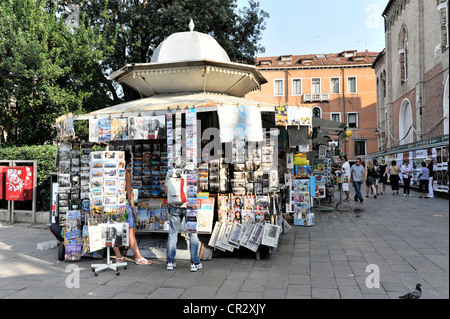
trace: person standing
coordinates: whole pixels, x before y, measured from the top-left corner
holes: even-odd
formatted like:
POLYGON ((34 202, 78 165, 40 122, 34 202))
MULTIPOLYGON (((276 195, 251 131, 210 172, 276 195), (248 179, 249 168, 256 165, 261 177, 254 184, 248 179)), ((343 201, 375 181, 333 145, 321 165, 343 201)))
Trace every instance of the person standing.
POLYGON ((389 168, 389 176, 392 189, 394 197, 396 195, 398 195, 399 185, 399 181, 400 179, 399 174, 401 173, 401 169, 397 166, 397 164, 395 160, 394 159, 391 163, 391 165, 389 168))
POLYGON ((349 184, 351 172, 350 171, 350 165, 348 161, 348 159, 346 155, 342 155, 341 158, 344 162, 342 165, 342 170, 343 168, 344 172, 342 176, 343 180, 342 185, 342 189, 345 193, 346 195, 346 199, 344 200, 348 202, 350 199, 349 184))
POLYGON ((362 159, 358 158, 356 160, 356 164, 351 167, 350 172, 351 172, 350 179, 353 184, 354 189, 356 194, 355 195, 354 200, 357 201, 363 202, 363 198, 361 194, 361 185, 364 181, 365 177, 365 170, 363 166, 361 164, 361 160, 362 159))
POLYGON ((374 198, 377 198, 376 179, 378 178, 378 174, 376 171, 376 169, 373 164, 372 160, 368 160, 367 163, 365 171, 366 179, 366 197, 370 197, 369 196, 370 187, 372 189, 374 196, 374 198))
POLYGON ((427 167, 429 171, 429 184, 428 188, 429 190, 428 197, 434 197, 433 184, 434 184, 433 177, 434 168, 434 164, 432 159, 428 157, 429 158, 426 158, 427 167))
POLYGON ((381 163, 378 167, 379 171, 379 188, 381 196, 385 191, 387 182, 387 166, 385 163, 384 157, 382 160, 381 158, 381 163))
POLYGON ((413 166, 410 162, 409 164, 409 159, 404 159, 403 164, 401 168, 401 172, 403 180, 404 185, 403 196, 407 196, 407 195, 411 196, 410 189, 410 185, 412 177, 413 170, 413 166))
MULTIPOLYGON (((129 244, 135 256, 135 261, 137 265, 148 265, 153 263, 142 256, 138 247, 137 241, 135 236, 136 232, 136 226, 135 222, 137 218, 136 208, 134 204, 134 197, 131 185, 131 174, 129 170, 126 170, 125 180, 125 184, 127 197, 127 202, 126 209, 128 213, 129 233, 129 244)), ((116 262, 122 262, 126 259, 121 255, 119 247, 113 247, 116 257, 116 262)), ((126 150, 125 153, 125 160, 126 164, 125 167, 127 167, 131 159, 131 155, 130 151, 126 150)))
MULTIPOLYGON (((180 194, 181 202, 177 204, 171 203, 169 201, 169 211, 170 215, 169 220, 169 233, 166 246, 166 269, 171 272, 176 266, 176 252, 178 237, 178 233, 182 222, 186 217, 187 207, 186 200, 186 194, 183 186, 186 180, 186 174, 174 172, 174 176, 166 178, 166 184, 167 186, 170 178, 181 178, 180 194)), ((197 233, 189 233, 189 248, 191 257, 190 260, 191 264, 190 271, 195 272, 203 267, 198 256, 199 239, 197 233)), ((169 187, 166 186, 166 192, 168 198, 173 196, 175 194, 170 194, 169 187)))
POLYGON ((423 198, 428 199, 428 195, 429 189, 428 191, 429 179, 429 170, 425 162, 422 162, 422 166, 420 170, 419 177, 419 198, 422 198, 422 193, 424 193, 425 197, 423 198))

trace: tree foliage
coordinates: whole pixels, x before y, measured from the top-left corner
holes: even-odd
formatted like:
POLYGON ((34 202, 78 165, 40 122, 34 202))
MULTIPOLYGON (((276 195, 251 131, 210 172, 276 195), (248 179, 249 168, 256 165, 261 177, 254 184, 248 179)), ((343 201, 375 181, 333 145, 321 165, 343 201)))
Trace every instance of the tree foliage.
POLYGON ((80 114, 138 98, 135 92, 110 80, 107 75, 128 63, 140 63, 149 62, 156 47, 173 32, 187 31, 190 18, 195 22, 195 30, 212 35, 226 51, 233 62, 252 63, 257 52, 264 52, 264 48, 260 45, 261 33, 265 28, 265 20, 268 16, 255 0, 249 0, 248 7, 238 11, 235 0, 73 0, 69 1, 53 0, 1 0, 0 5, 0 144, 28 145, 51 142, 54 137, 53 125, 57 117, 66 113, 80 114), (79 9, 79 26, 69 27, 66 22, 73 13, 68 8, 69 4, 79 9))
MULTIPOLYGON (((253 64, 255 55, 259 52, 264 52, 264 48, 259 44, 268 14, 259 7, 259 2, 249 0, 248 6, 239 11, 235 0, 72 0, 71 3, 78 5, 81 12, 85 12, 92 26, 98 26, 102 33, 115 48, 114 54, 110 55, 103 61, 105 69, 111 71, 119 69, 128 63, 142 63, 149 62, 154 51, 161 42, 173 33, 187 31, 190 19, 195 22, 195 30, 212 35, 229 55, 232 61, 253 64)), ((139 98, 137 93, 126 87, 121 87, 124 96, 117 96, 116 92, 112 92, 114 104, 139 98)))
POLYGON ((98 106, 104 106, 109 102, 105 92, 104 78, 99 63, 109 51, 104 40, 96 30, 82 20, 77 30, 71 30, 62 19, 58 19, 55 6, 50 2, 43 0, 5 0, 0 3, 0 123, 1 141, 17 145, 27 145, 50 142, 53 137, 53 124, 58 116, 70 112, 77 114, 93 110, 98 106))

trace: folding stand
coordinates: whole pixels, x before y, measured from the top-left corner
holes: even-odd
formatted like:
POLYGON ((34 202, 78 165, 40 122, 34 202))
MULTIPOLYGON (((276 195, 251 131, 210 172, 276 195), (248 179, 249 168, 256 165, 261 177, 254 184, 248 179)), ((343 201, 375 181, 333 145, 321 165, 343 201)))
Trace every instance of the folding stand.
MULTIPOLYGON (((339 197, 339 201, 336 205, 336 210, 339 210, 337 211, 343 210, 342 207, 345 206, 349 209, 351 209, 351 207, 349 203, 343 201, 343 193, 342 184, 344 183, 339 183, 338 181, 339 197)), ((344 172, 340 171, 336 171, 336 174, 340 176, 344 172)))
POLYGON ((119 271, 118 270, 119 267, 124 267, 125 270, 127 266, 127 262, 120 262, 112 263, 110 259, 110 247, 106 247, 107 249, 107 263, 105 264, 92 264, 91 267, 92 271, 96 274, 94 275, 97 276, 99 272, 104 270, 109 269, 116 271, 116 275, 120 275, 119 271))

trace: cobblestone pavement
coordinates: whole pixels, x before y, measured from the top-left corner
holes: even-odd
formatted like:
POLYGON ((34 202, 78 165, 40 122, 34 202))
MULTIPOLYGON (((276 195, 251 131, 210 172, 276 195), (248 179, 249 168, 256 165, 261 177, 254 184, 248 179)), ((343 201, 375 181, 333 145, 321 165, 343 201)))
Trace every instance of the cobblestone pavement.
POLYGON ((106 271, 95 276, 89 266, 100 261, 86 258, 74 263, 57 261, 57 250, 37 251, 37 243, 55 239, 45 225, 13 224, 0 223, 0 299, 33 298, 62 298, 155 299, 159 298, 172 299, 316 299, 395 299, 414 288, 417 282, 423 286, 423 299, 449 299, 449 200, 444 198, 419 199, 416 192, 413 197, 393 196, 389 192, 374 199, 372 195, 362 203, 352 201, 348 204, 340 206, 340 210, 327 210, 323 203, 320 208, 315 210, 315 225, 311 227, 293 226, 282 238, 277 252, 256 260, 254 254, 243 249, 237 253, 215 253, 212 260, 203 261, 203 268, 194 274, 189 271, 189 261, 178 259, 176 268, 170 272, 165 269, 165 260, 155 258, 151 266, 143 266, 128 262, 128 267, 117 276, 114 271, 106 271), (379 287, 369 288, 366 282, 373 286, 377 281, 373 278, 379 269, 379 287), (79 287, 70 288, 76 281, 72 278, 79 273, 79 287), (73 267, 80 271, 73 272, 73 267))

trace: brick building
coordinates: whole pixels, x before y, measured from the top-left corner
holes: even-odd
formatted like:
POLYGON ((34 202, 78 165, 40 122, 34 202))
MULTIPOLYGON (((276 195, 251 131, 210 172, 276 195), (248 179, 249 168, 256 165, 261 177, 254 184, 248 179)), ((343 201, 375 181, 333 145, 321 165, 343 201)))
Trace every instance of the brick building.
POLYGON ((374 64, 377 76, 378 92, 378 123, 380 150, 385 150, 390 148, 444 135, 449 133, 448 120, 448 68, 449 64, 448 39, 448 0, 433 0, 429 1, 409 0, 391 0, 384 11, 386 48, 379 56, 374 64))
POLYGON ((438 173, 435 177, 439 185, 435 186, 445 191, 448 187, 448 178, 443 172, 447 171, 449 131, 449 51, 448 26, 449 0, 390 0, 383 13, 385 24, 385 50, 379 54, 373 65, 377 79, 377 101, 379 152, 370 156, 383 156, 400 161, 405 158, 412 158, 416 166, 427 157, 433 158, 438 173))
POLYGON ((367 154, 377 150, 377 139, 375 135, 375 130, 377 126, 376 99, 376 78, 375 73, 371 66, 379 52, 359 52, 353 50, 330 54, 290 55, 256 58, 256 65, 268 82, 258 90, 248 93, 245 98, 280 105, 308 105, 312 107, 312 115, 325 119, 346 123, 353 133, 349 141, 342 146, 344 153, 352 160, 359 156, 363 157, 367 154))

